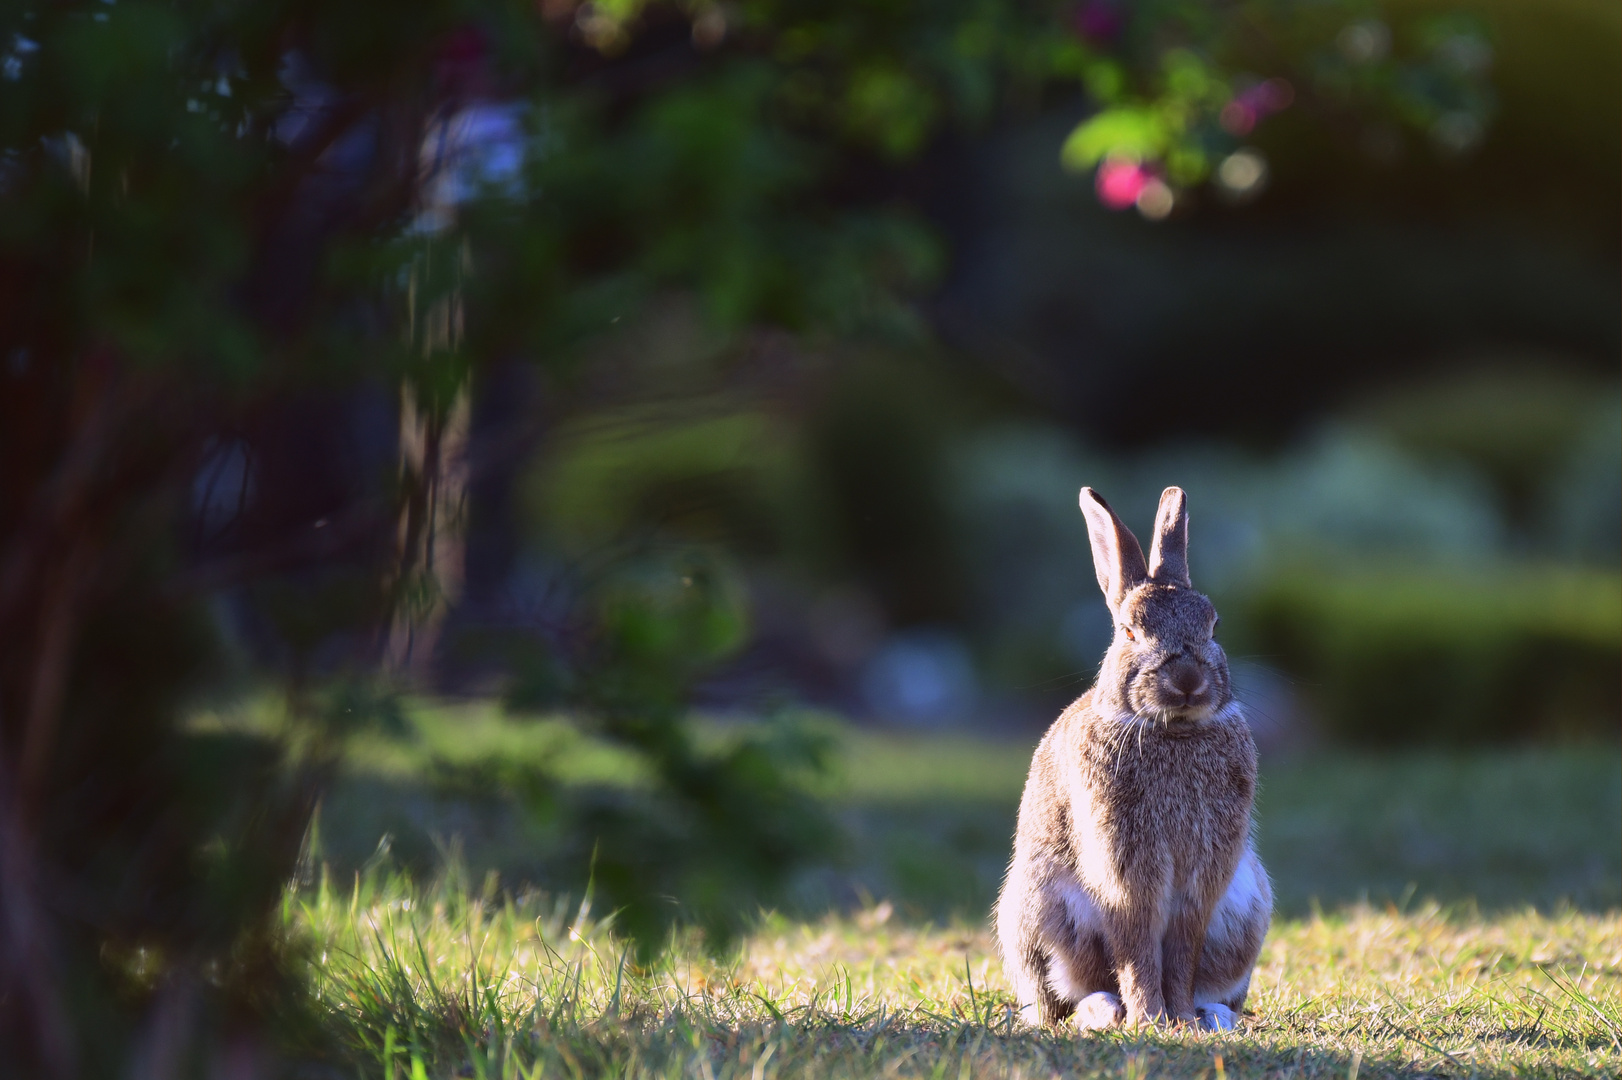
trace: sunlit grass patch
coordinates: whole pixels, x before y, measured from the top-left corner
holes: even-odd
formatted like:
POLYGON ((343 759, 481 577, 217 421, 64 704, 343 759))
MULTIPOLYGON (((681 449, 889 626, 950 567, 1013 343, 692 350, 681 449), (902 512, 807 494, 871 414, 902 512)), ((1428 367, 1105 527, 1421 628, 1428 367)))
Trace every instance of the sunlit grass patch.
POLYGON ((689 936, 644 970, 589 908, 530 894, 518 898, 449 881, 435 888, 415 889, 401 878, 372 876, 341 890, 328 884, 289 897, 288 919, 309 940, 313 988, 347 1067, 365 1076, 677 1076, 708 1080, 771 1080, 776 1077, 1165 1076, 1615 1076, 1622 1066, 1622 915, 1518 913, 1493 919, 1451 917, 1432 905, 1407 913, 1365 907, 1276 926, 1262 957, 1246 1021, 1222 1037, 1175 1031, 1053 1036, 1020 1028, 985 926, 906 924, 887 906, 805 922, 768 915, 736 954, 716 960, 689 936))

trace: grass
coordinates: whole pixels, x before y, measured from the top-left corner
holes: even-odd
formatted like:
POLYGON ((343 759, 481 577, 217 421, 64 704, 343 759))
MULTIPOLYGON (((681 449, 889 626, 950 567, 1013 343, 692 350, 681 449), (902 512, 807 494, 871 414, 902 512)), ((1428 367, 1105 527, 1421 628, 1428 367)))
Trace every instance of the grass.
POLYGON ((682 939, 650 970, 637 969, 588 905, 576 908, 535 893, 505 897, 494 884, 470 891, 453 875, 430 889, 416 889, 401 877, 373 874, 337 890, 328 881, 287 901, 287 919, 310 942, 310 974, 344 1073, 368 1077, 688 1077, 694 1080, 773 1080, 778 1077, 1121 1077, 1233 1077, 1616 1076, 1622 1066, 1622 917, 1569 910, 1547 915, 1530 911, 1489 919, 1452 917, 1433 905, 1407 912, 1362 907, 1277 925, 1263 952, 1247 1016, 1238 1030, 1220 1035, 1173 1031, 1048 1034, 1021 1028, 985 929, 980 924, 909 925, 886 903, 849 915, 802 921, 768 916, 735 956, 717 961, 682 939))
POLYGON ((612 754, 548 725, 514 725, 485 710, 417 710, 415 742, 359 744, 321 819, 329 872, 285 901, 289 932, 303 940, 336 1074, 369 1077, 689 1077, 693 1080, 775 1080, 779 1078, 1162 1077, 1549 1077, 1622 1075, 1622 755, 1613 747, 1377 757, 1339 754, 1264 763, 1258 834, 1281 901, 1242 1027, 1220 1036, 1174 1031, 1051 1035, 1018 1028, 984 920, 1004 864, 1029 744, 844 731, 843 769, 832 791, 847 824, 849 859, 810 877, 785 913, 767 914, 735 954, 717 960, 687 936, 649 970, 638 969, 612 935, 612 919, 555 893, 524 889, 524 834, 511 807, 426 793, 423 769, 431 756, 541 755, 595 781, 625 779, 612 754), (366 856, 385 829, 428 852, 411 879, 366 856), (457 836, 471 871, 441 854, 457 836))
MULTIPOLYGON (((1473 904, 1486 914, 1533 904, 1548 912, 1565 901, 1590 912, 1622 907, 1622 755, 1614 745, 1383 755, 1336 753, 1264 761, 1257 811, 1259 847, 1274 878, 1278 911, 1294 917, 1365 901, 1434 900, 1443 905, 1473 904)), ((805 917, 861 904, 865 898, 889 899, 909 920, 975 918, 989 909, 1006 866, 1018 800, 1036 735, 997 741, 958 735, 907 735, 848 728, 840 730, 840 770, 831 791, 846 829, 845 861, 805 877, 788 909, 805 917)), ((394 858, 422 879, 436 874, 451 836, 475 877, 493 868, 508 882, 537 881, 578 894, 584 880, 547 881, 540 853, 517 808, 499 799, 469 800, 464 792, 436 792, 429 778, 429 760, 473 761, 495 754, 544 763, 568 782, 639 782, 633 764, 561 723, 505 720, 490 706, 418 706, 412 711, 413 741, 370 738, 357 744, 321 815, 324 855, 343 875, 365 864, 384 834, 392 837, 394 858)))

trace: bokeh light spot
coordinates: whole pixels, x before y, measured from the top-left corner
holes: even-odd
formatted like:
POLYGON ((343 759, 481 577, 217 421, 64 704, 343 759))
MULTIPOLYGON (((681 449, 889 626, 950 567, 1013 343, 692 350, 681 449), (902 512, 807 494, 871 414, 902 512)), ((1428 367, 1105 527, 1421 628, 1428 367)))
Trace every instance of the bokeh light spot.
POLYGON ((1175 195, 1171 188, 1164 182, 1158 178, 1151 177, 1144 185, 1135 200, 1136 206, 1142 216, 1151 221, 1159 221, 1169 216, 1175 206, 1175 195))
POLYGON ((1365 20, 1347 26, 1337 35, 1336 44, 1344 58, 1354 64, 1370 64, 1383 60, 1389 55, 1391 44, 1391 32, 1384 23, 1377 20, 1365 20))
POLYGON ((1242 149, 1230 155, 1219 165, 1216 178, 1219 186, 1226 195, 1234 199, 1247 199, 1259 194, 1265 185, 1268 177, 1267 163, 1260 153, 1250 149, 1242 149))

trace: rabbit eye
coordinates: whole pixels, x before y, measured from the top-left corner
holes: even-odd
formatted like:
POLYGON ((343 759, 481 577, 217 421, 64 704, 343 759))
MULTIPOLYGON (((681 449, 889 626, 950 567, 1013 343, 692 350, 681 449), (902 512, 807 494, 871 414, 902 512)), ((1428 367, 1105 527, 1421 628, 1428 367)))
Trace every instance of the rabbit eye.
POLYGON ((1130 626, 1122 624, 1121 628, 1129 640, 1136 641, 1136 635, 1130 626))

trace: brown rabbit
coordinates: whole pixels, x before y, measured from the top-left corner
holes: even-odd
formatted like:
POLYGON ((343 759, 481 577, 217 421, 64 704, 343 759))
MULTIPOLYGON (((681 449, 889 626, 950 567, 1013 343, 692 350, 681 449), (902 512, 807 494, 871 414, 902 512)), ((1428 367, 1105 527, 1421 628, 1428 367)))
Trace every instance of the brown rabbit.
POLYGON ((1211 601, 1192 588, 1188 572, 1185 494, 1172 486, 1162 496, 1147 565, 1137 540, 1100 495, 1086 487, 1081 492, 1097 575, 1117 627, 1094 686, 1061 714, 1036 749, 1021 803, 1012 860, 995 911, 1000 949, 1025 1018, 1054 1028, 1075 1012, 1083 1029, 1181 1019, 1218 1031, 1232 1027, 1248 993, 1251 974, 1271 918, 1269 881, 1249 839, 1257 755, 1249 730, 1231 694, 1226 656, 1212 637, 1218 619, 1211 601))

